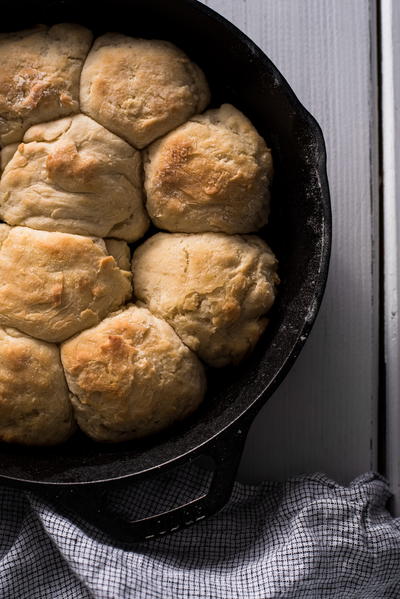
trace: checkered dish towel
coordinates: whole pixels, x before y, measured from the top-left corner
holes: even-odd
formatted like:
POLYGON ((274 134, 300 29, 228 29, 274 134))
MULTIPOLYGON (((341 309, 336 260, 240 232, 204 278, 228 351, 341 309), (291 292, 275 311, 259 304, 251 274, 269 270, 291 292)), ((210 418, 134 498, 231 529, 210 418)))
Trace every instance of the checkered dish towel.
MULTIPOLYGON (((390 494, 385 480, 376 474, 365 474, 344 489, 322 474, 295 478, 283 483, 264 483, 258 486, 236 484, 229 504, 218 514, 188 529, 124 549, 113 543, 95 529, 82 528, 79 518, 62 516, 34 494, 2 488, 0 492, 1 515, 0 534, 0 595, 1 599, 259 599, 271 598, 320 599, 363 599, 400 598, 400 520, 393 519, 384 507, 390 494)), ((149 510, 157 510, 187 497, 193 498, 204 482, 202 471, 182 468, 161 481, 150 481, 141 486, 110 492, 109 499, 123 513, 136 516, 143 515, 143 505, 149 510)))

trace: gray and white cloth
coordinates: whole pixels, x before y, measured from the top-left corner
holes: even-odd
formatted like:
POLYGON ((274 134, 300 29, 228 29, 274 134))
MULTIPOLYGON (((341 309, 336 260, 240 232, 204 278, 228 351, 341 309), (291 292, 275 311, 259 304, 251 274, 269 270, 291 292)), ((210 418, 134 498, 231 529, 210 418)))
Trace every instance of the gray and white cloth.
MULTIPOLYGON (((4 488, 0 489, 0 599, 258 599, 277 598, 314 599, 400 599, 400 520, 391 517, 385 506, 390 495, 386 481, 374 472, 358 477, 349 487, 342 487, 320 474, 294 478, 282 483, 268 482, 255 486, 236 484, 230 502, 220 513, 188 529, 124 549, 112 543, 97 530, 84 528, 78 518, 61 516, 48 504, 33 494, 4 488)), ((119 512, 137 516, 144 510, 157 510, 187 497, 193 498, 204 482, 202 471, 183 468, 159 480, 149 482, 141 486, 110 492, 109 500, 119 512)))

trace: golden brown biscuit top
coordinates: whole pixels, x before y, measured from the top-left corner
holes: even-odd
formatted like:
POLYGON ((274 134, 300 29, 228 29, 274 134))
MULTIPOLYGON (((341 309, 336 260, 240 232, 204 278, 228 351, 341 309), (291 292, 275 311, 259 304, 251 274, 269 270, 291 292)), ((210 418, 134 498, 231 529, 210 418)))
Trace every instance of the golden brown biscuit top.
POLYGON ((142 148, 159 136, 164 134, 183 122, 192 115, 203 110, 209 101, 208 85, 203 73, 181 50, 167 41, 132 38, 116 33, 110 33, 97 38, 85 63, 82 73, 80 98, 82 111, 125 139, 137 148, 142 148))
POLYGON ((119 269, 113 257, 108 255, 104 242, 99 239, 60 233, 49 233, 22 227, 8 227, 1 225, 0 233, 0 324, 13 327, 40 339, 57 342, 64 340, 77 332, 98 322, 111 311, 116 309, 131 296, 130 274, 119 269))
POLYGON ((35 445, 49 445, 65 441, 76 430, 66 382, 57 346, 28 336, 12 328, 0 328, 0 440, 35 445))
POLYGON ((0 34, 0 63, 2 67, 0 71, 0 144, 4 145, 21 140, 24 133, 29 126, 35 123, 47 121, 79 111, 79 80, 83 62, 89 50, 93 35, 89 30, 79 25, 59 24, 51 27, 39 26, 34 29, 17 32, 0 34))
POLYGON ((206 383, 204 370, 199 360, 182 342, 170 326, 163 320, 156 317, 146 309, 135 306, 129 307, 109 316, 98 325, 77 335, 63 344, 61 348, 62 359, 68 382, 73 394, 72 400, 79 425, 88 434, 97 440, 120 441, 144 436, 162 429, 193 411, 203 399, 206 383))
POLYGON ((255 344, 266 325, 265 315, 273 304, 278 282, 276 258, 266 243, 256 236, 248 235, 243 236, 218 233, 186 234, 158 233, 149 239, 134 252, 132 266, 134 281, 134 293, 152 312, 167 320, 187 345, 197 352, 200 357, 212 366, 223 366, 231 362, 238 362, 255 344))
POLYGON ((269 188, 273 172, 271 152, 263 139, 244 115, 231 105, 226 104, 217 109, 209 110, 202 115, 198 115, 149 146, 144 155, 147 208, 153 223, 160 228, 175 232, 202 232, 253 233, 266 224, 269 211, 269 188))
POLYGON ((24 139, 7 163, 0 182, 0 215, 8 224, 28 226, 37 229, 103 237, 110 236, 133 241, 142 236, 148 227, 148 218, 143 205, 141 162, 140 152, 87 116, 80 114, 33 126, 24 134, 24 139))

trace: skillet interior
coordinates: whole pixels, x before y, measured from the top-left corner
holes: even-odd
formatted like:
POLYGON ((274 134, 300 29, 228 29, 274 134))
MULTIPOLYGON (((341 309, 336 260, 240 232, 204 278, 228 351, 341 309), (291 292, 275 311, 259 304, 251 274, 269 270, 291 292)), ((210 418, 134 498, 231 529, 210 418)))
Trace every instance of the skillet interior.
POLYGON ((330 243, 330 203, 325 168, 325 150, 322 135, 317 124, 301 105, 272 63, 242 34, 223 19, 194 0, 115 0, 111 2, 80 2, 65 0, 28 2, 20 0, 17 5, 9 5, 2 17, 2 29, 8 31, 29 27, 37 23, 78 22, 88 26, 96 35, 113 30, 135 36, 170 40, 182 48, 204 69, 212 90, 212 106, 218 106, 223 102, 231 102, 245 113, 272 147, 276 173, 273 191, 272 215, 268 227, 261 233, 279 257, 281 284, 276 304, 271 314, 271 324, 251 357, 236 368, 209 371, 209 391, 203 407, 189 420, 164 434, 143 441, 116 445, 98 445, 79 435, 62 447, 47 449, 28 449, 5 445, 0 446, 0 477, 35 482, 64 483, 82 483, 115 479, 145 472, 149 475, 156 467, 178 458, 183 459, 231 424, 247 410, 260 408, 282 379, 298 354, 309 331, 321 301, 328 267, 330 243))

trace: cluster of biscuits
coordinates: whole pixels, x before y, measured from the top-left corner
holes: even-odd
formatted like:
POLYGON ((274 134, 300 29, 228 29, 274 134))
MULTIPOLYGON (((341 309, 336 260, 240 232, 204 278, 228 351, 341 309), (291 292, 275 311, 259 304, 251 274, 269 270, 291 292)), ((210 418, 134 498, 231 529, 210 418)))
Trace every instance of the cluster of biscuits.
POLYGON ((106 34, 93 41, 91 31, 78 25, 63 24, 0 35, 0 142, 1 146, 0 223, 0 440, 37 445, 63 443, 78 427, 97 441, 124 441, 154 433, 193 412, 204 398, 206 379, 203 362, 215 368, 239 361, 252 349, 266 326, 266 315, 274 300, 277 282, 277 260, 267 245, 253 233, 267 223, 272 165, 271 153, 248 119, 230 104, 205 112, 210 96, 205 75, 182 51, 167 41, 136 39, 119 34, 106 34), (151 224, 164 231, 152 235, 131 254, 129 244, 142 238, 151 224))

